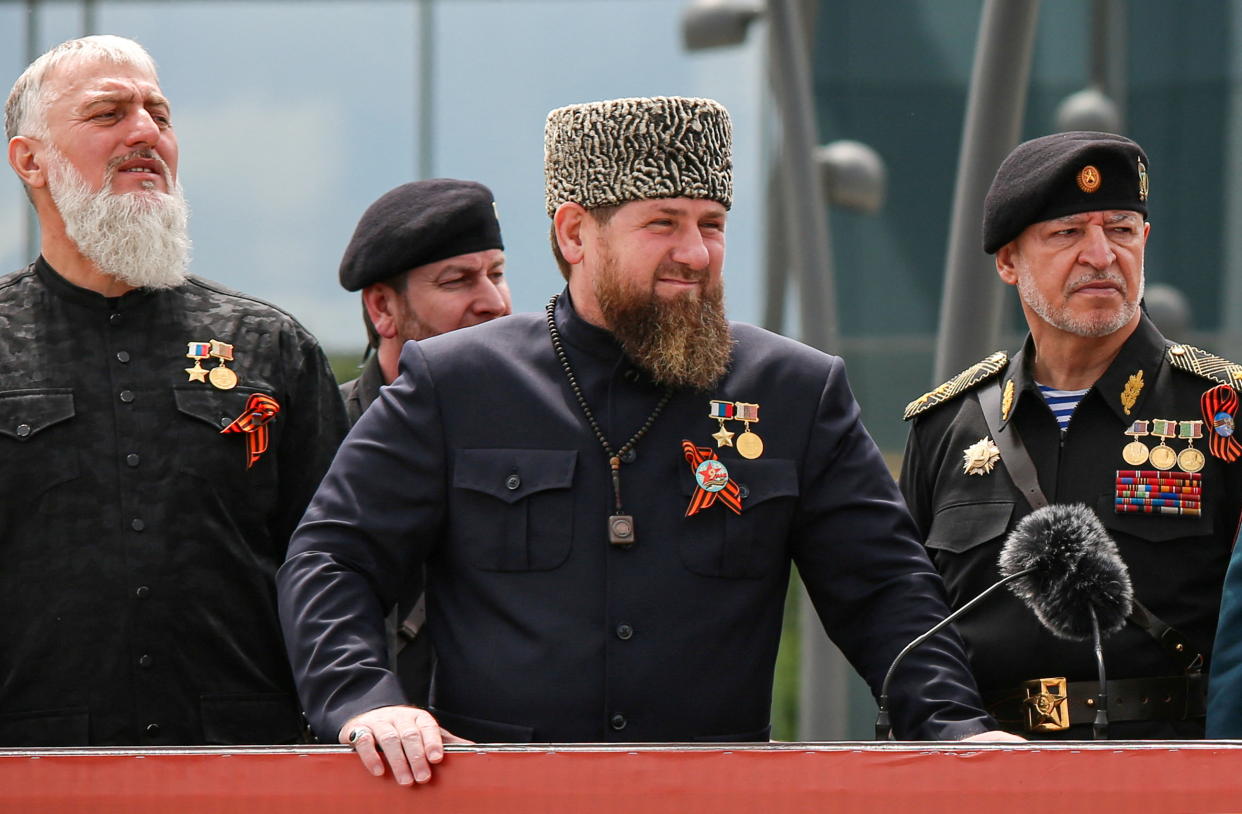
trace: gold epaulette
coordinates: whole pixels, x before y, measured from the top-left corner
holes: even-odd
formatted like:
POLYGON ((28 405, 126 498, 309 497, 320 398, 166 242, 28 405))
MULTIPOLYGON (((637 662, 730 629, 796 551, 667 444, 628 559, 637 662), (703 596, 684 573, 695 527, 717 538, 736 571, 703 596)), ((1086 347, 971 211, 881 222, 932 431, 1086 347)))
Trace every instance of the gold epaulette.
POLYGON ((1228 385, 1242 390, 1242 366, 1196 347, 1187 344, 1177 343, 1169 346, 1166 351, 1166 358, 1172 366, 1218 383, 1228 385))
POLYGON ((903 418, 907 420, 935 406, 950 400, 998 374, 1005 368, 1008 362, 1008 355, 1003 351, 997 351, 981 361, 975 364, 911 402, 906 406, 903 418))

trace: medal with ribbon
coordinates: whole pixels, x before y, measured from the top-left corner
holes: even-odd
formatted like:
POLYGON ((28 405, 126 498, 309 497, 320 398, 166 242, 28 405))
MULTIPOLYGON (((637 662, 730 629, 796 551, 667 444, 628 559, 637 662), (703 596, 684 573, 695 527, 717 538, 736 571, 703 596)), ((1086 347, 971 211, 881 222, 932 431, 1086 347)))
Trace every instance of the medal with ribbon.
POLYGON ((269 432, 268 425, 280 411, 280 406, 274 398, 264 394, 252 394, 248 399, 245 410, 240 416, 222 430, 220 434, 237 433, 246 433, 247 449, 247 469, 251 468, 268 448, 269 440, 269 432))
POLYGON ((189 375, 189 381, 205 382, 209 373, 208 369, 202 367, 201 362, 210 356, 210 342, 191 341, 187 343, 188 347, 186 357, 194 360, 194 367, 182 369, 189 375))
POLYGON ((689 440, 682 440, 684 457, 693 471, 697 485, 685 515, 689 517, 710 506, 718 500, 735 513, 740 515, 742 510, 740 488, 731 478, 724 463, 717 459, 715 451, 710 448, 698 447, 689 440))
POLYGON ((1205 391, 1200 400, 1201 409, 1205 425, 1213 428, 1209 441, 1209 450, 1212 455, 1228 462, 1233 462, 1242 456, 1242 446, 1235 436, 1235 416, 1238 406, 1237 392, 1230 386, 1222 384, 1205 391))

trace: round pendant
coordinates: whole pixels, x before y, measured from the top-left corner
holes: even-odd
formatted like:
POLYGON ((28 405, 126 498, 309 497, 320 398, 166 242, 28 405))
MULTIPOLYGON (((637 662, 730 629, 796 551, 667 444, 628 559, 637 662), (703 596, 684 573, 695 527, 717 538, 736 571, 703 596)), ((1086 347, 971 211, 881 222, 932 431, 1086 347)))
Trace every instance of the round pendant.
POLYGON ((1178 453, 1177 460, 1178 466, 1183 472, 1192 473, 1200 471, 1203 467, 1205 463, 1205 457, 1202 452, 1195 448, 1190 447, 1178 453))
POLYGON ((218 389, 227 390, 234 388, 237 384, 238 380, 237 376, 233 370, 222 366, 219 366, 211 369, 208 378, 211 384, 218 389))
POLYGON ((723 489, 729 482, 729 473, 723 463, 713 458, 700 463, 695 472, 695 478, 700 488, 708 492, 717 492, 723 489))
POLYGON ((746 431, 737 437, 735 444, 738 451, 741 456, 748 459, 756 459, 762 455, 764 447, 762 440, 758 435, 750 431, 746 431))
POLYGON ((1149 449, 1146 445, 1139 441, 1135 440, 1125 445, 1122 452, 1122 456, 1126 463, 1132 466, 1140 466, 1147 462, 1149 455, 1149 449))
POLYGON ((1151 465, 1160 470, 1167 470, 1173 467, 1177 461, 1177 456, 1173 449, 1164 445, 1160 445, 1150 450, 1150 459, 1151 465))
POLYGON ((1234 434, 1235 425, 1233 417, 1229 412, 1222 411, 1215 415, 1213 421, 1213 429, 1220 437, 1229 437, 1234 434))

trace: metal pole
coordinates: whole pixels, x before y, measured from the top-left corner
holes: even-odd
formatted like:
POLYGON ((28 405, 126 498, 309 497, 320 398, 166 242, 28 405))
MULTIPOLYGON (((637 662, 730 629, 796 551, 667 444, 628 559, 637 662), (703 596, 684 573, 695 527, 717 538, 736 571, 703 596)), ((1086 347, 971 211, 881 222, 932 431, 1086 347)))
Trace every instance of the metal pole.
MULTIPOLYGON (((25 0, 26 12, 24 17, 25 37, 26 65, 30 64, 39 56, 38 43, 38 23, 37 12, 39 4, 38 0, 25 0)), ((37 219, 32 205, 23 207, 24 215, 24 237, 25 249, 24 258, 29 261, 33 261, 39 252, 39 237, 37 219)))
POLYGON ((766 187, 767 206, 765 212, 765 265, 764 312, 762 325, 769 330, 779 333, 784 331, 786 324, 786 300, 788 285, 788 256, 784 232, 785 221, 784 210, 784 192, 781 180, 781 158, 778 151, 771 159, 766 187))
MULTIPOLYGON (((813 156, 818 140, 811 76, 814 0, 769 0, 769 56, 773 87, 780 113, 782 140, 780 155, 783 172, 773 186, 781 197, 781 206, 769 218, 769 241, 779 245, 769 248, 769 262, 783 262, 782 275, 795 279, 799 294, 800 336, 805 343, 829 351, 838 350, 838 324, 828 214, 813 156)), ((798 737, 803 740, 841 740, 848 736, 850 667, 840 652, 828 639, 804 587, 799 591, 800 646, 798 737)), ((783 322, 784 279, 779 286, 780 316, 783 322)))
POLYGON ((942 381, 995 349, 999 339, 1004 289, 996 279, 994 263, 981 249, 983 201, 996 169, 1019 139, 1026 100, 1032 49, 1038 13, 1038 0, 986 0, 979 32, 959 158, 933 377, 933 382, 942 381))
POLYGON ((420 179, 432 178, 434 147, 433 141, 434 71, 434 15, 433 0, 418 0, 419 21, 418 90, 418 151, 417 174, 420 179))
POLYGON ((784 199, 786 210, 786 245, 800 293, 801 338, 807 344, 825 350, 837 348, 836 305, 829 242, 827 215, 812 154, 817 143, 807 52, 797 0, 772 0, 769 4, 769 44, 773 86, 781 113, 784 199))
POLYGON ((1125 3, 1118 0, 1094 0, 1092 24, 1091 83, 1101 91, 1116 105, 1119 115, 1120 130, 1125 131, 1125 114, 1128 89, 1126 57, 1127 48, 1125 3))

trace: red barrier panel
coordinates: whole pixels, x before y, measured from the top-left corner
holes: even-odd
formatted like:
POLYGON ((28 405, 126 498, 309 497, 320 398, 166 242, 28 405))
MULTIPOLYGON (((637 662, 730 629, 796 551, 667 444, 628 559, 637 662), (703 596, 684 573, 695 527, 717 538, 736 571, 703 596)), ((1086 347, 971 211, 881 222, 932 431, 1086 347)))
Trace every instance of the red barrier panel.
POLYGON ((58 749, 0 751, 0 812, 19 814, 167 814, 320 814, 362 814, 418 810, 456 814, 549 812, 649 814, 900 811, 904 814, 967 814, 974 811, 1031 814, 1242 811, 1242 741, 1081 743, 1047 745, 888 744, 845 743, 825 744, 617 746, 574 745, 452 747, 430 784, 409 789, 367 774, 350 751, 341 747, 272 748, 58 749))

